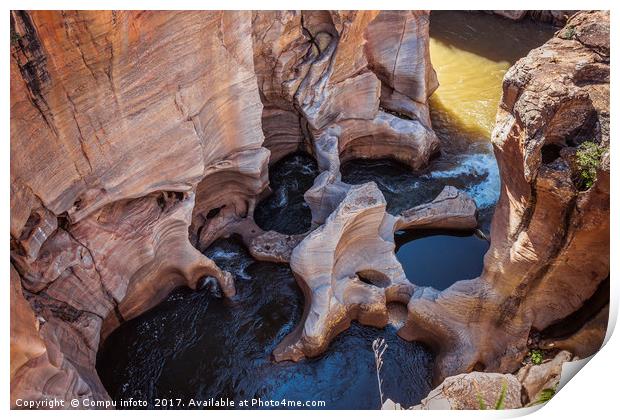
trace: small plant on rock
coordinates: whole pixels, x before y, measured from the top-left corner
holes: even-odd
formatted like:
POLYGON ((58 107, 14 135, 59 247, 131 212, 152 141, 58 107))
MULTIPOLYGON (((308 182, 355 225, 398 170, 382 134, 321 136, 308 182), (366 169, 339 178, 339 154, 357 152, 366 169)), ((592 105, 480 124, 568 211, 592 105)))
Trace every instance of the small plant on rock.
POLYGON ((575 161, 578 173, 578 186, 585 190, 589 189, 593 185, 596 180, 597 170, 600 164, 601 159, 606 149, 595 143, 590 141, 586 141, 579 145, 575 157, 575 161))
POLYGON ((536 399, 527 404, 526 406, 529 407, 545 403, 552 399, 556 393, 556 391, 557 385, 551 388, 546 388, 539 392, 536 399))
POLYGON ((532 364, 536 365, 540 365, 543 361, 544 358, 542 350, 538 349, 532 349, 528 354, 529 357, 532 364))
POLYGON ((546 403, 547 402, 554 396, 556 392, 554 388, 544 388, 540 393, 537 400, 536 399, 536 404, 546 403))

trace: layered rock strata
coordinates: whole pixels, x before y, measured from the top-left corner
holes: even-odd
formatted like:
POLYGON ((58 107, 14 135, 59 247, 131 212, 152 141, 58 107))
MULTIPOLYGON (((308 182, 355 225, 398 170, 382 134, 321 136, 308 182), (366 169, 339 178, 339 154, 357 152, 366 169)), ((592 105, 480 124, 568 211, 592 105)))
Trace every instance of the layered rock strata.
POLYGON ((312 210, 313 226, 321 225, 342 199, 347 189, 340 181, 339 163, 346 159, 387 157, 403 161, 414 169, 423 168, 438 149, 438 140, 431 128, 427 100, 437 86, 436 77, 429 58, 428 11, 389 12, 363 11, 314 11, 292 12, 275 11, 255 13, 253 21, 256 74, 263 104, 263 130, 265 134, 265 146, 272 151, 271 163, 296 150, 308 151, 317 159, 321 173, 305 197, 312 210), (393 100, 385 91, 393 92, 393 100), (388 112, 399 113, 402 118, 388 112))
MULTIPOLYGON (((318 11, 275 11, 253 13, 252 24, 255 69, 259 91, 263 105, 262 126, 265 138, 264 146, 271 151, 270 164, 294 151, 303 150, 316 157, 322 172, 305 196, 313 215, 313 227, 321 225, 342 199, 348 187, 340 181, 339 162, 346 159, 388 157, 403 161, 415 169, 423 168, 438 149, 438 140, 431 128, 427 100, 437 86, 436 76, 429 62, 428 12, 318 11), (391 28, 389 36, 383 34, 389 23, 397 24, 404 34, 396 37, 391 28), (399 105, 385 98, 386 88, 399 97, 399 105)), ((198 205, 190 231, 193 242, 202 250, 219 236, 240 233, 251 251, 268 237, 270 242, 292 240, 272 231, 266 234, 255 225, 248 234, 246 219, 251 219, 253 206, 238 212, 238 206, 217 208, 218 196, 211 196, 207 199, 201 191, 204 184, 209 192, 214 181, 206 177, 198 186, 197 199, 198 205)), ((278 256, 264 250, 252 254, 258 258, 273 261, 286 261, 287 252, 278 256)))
POLYGON ((389 157, 422 169, 439 144, 430 126, 427 101, 437 84, 428 56, 428 12, 38 12, 11 13, 11 312, 11 398, 38 399, 50 397, 108 399, 93 367, 99 342, 120 323, 157 304, 173 287, 217 281, 226 296, 234 295, 234 279, 199 252, 219 237, 240 232, 254 258, 289 263, 306 295, 306 310, 301 325, 275 350, 276 359, 296 359, 319 354, 352 319, 378 326, 387 323, 387 302, 408 302, 408 320, 400 335, 429 343, 438 353, 437 379, 475 369, 513 371, 527 349, 528 335, 562 319, 578 309, 609 273, 609 228, 609 153, 604 154, 593 186, 582 192, 576 179, 575 148, 587 138, 608 149, 609 45, 608 13, 579 13, 544 47, 534 51, 507 74, 494 143, 504 182, 492 229, 492 243, 481 278, 460 282, 443 292, 409 284, 393 254, 393 231, 408 228, 470 228, 475 226, 475 204, 463 194, 448 188, 434 201, 394 216, 385 213, 385 201, 373 183, 353 187, 341 181, 340 162, 347 159, 389 157), (255 204, 268 190, 267 165, 300 148, 316 157, 321 173, 304 196, 312 212, 312 232, 295 236, 263 231, 252 221, 255 204))
POLYGON ((240 218, 251 212, 255 199, 267 185, 268 150, 262 148, 261 103, 253 65, 252 22, 251 12, 178 12, 88 11, 80 12, 11 12, 11 247, 14 291, 15 319, 11 331, 13 354, 11 369, 12 404, 16 397, 35 399, 52 397, 108 399, 96 373, 94 363, 101 335, 158 303, 177 285, 195 286, 205 275, 216 278, 227 295, 235 294, 232 278, 194 248, 188 240, 188 226, 212 204, 240 218), (29 314, 19 295, 24 294, 33 313, 29 314))
MULTIPOLYGON (((445 377, 474 370, 513 372, 527 353, 529 336, 570 315, 581 307, 609 274, 609 14, 605 12, 582 12, 572 17, 565 28, 543 46, 532 51, 509 70, 504 79, 503 94, 492 139, 502 179, 501 196, 494 215, 491 231, 491 247, 485 257, 484 271, 479 278, 458 282, 442 292, 426 289, 417 289, 408 305, 408 322, 398 333, 406 339, 426 341, 437 353, 435 378, 438 383, 445 377), (584 141, 595 142, 602 155, 596 166, 596 179, 586 188, 575 155, 584 141)), ((556 348, 562 348, 562 342, 556 342, 556 348)))
POLYGON ((428 12, 315 11, 293 12, 256 12, 254 20, 255 64, 260 90, 266 110, 263 115, 263 126, 266 132, 266 146, 273 150, 276 158, 299 148, 299 144, 311 137, 316 138, 320 130, 332 124, 352 119, 372 120, 377 116, 379 104, 390 110, 401 112, 383 103, 382 86, 397 93, 405 100, 418 103, 422 123, 428 122, 428 108, 426 101, 437 85, 436 78, 428 59, 428 12))
POLYGON ((438 141, 429 125, 427 99, 437 85, 428 57, 428 12, 111 12, 15 12, 11 13, 11 166, 12 346, 11 377, 13 403, 18 396, 33 399, 50 397, 108 399, 93 366, 100 341, 118 325, 152 307, 179 285, 194 287, 214 279, 227 297, 235 293, 233 278, 199 252, 219 237, 240 232, 254 258, 286 263, 304 236, 264 232, 252 221, 256 201, 268 193, 267 165, 294 150, 305 149, 319 159, 323 172, 307 195, 315 228, 324 222, 352 187, 340 182, 339 159, 392 157, 420 169, 437 149, 438 141))

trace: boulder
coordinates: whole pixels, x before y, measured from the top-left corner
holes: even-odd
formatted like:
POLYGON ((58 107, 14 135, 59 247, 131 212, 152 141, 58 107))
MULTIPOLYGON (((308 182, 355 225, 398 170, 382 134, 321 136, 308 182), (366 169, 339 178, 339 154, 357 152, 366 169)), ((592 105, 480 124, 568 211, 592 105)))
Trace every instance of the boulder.
POLYGON ((411 408, 415 410, 435 410, 439 409, 466 410, 495 409, 500 399, 504 400, 501 409, 512 409, 522 407, 521 400, 521 384, 515 376, 511 374, 473 372, 449 377, 440 385, 429 393, 418 405, 411 408), (502 389, 505 392, 502 399, 502 389))

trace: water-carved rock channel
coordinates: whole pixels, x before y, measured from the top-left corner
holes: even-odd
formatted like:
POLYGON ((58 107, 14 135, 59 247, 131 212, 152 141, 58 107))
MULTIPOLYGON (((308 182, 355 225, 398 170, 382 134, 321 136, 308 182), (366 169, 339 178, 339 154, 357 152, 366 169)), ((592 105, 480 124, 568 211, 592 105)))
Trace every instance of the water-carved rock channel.
POLYGON ((229 398, 236 401, 257 398, 279 400, 323 400, 329 408, 377 408, 379 402, 371 343, 377 337, 384 337, 389 344, 389 355, 385 361, 385 370, 394 373, 385 378, 384 392, 392 398, 415 404, 429 392, 432 356, 420 344, 407 342, 397 337, 393 327, 380 330, 355 324, 333 341, 328 352, 321 357, 297 362, 273 362, 271 354, 275 347, 299 322, 303 309, 303 296, 287 266, 254 261, 235 240, 219 240, 208 249, 207 255, 236 276, 238 296, 231 300, 218 299, 206 290, 195 292, 189 289, 178 289, 163 303, 153 310, 123 325, 111 335, 100 352, 99 373, 113 399, 141 398, 154 405, 156 398, 209 399, 229 398))
MULTIPOLYGON (((141 398, 153 406, 157 399, 173 398, 205 400, 211 399, 324 400, 327 408, 369 409, 380 407, 372 345, 374 338, 383 337, 389 345, 384 357, 383 375, 385 396, 406 406, 417 404, 431 389, 433 354, 418 342, 408 342, 396 336, 397 322, 391 321, 385 329, 378 329, 354 323, 332 341, 324 355, 295 362, 274 362, 272 352, 302 319, 304 298, 288 265, 254 261, 237 237, 216 240, 204 253, 221 267, 234 275, 237 293, 231 300, 220 297, 217 289, 206 287, 197 291, 186 288, 177 289, 162 303, 140 316, 121 325, 103 343, 98 354, 97 371, 112 399, 141 398)), ((529 37, 529 29, 491 16, 477 15, 465 26, 462 14, 439 13, 431 19, 432 53, 440 84, 449 83, 461 69, 476 66, 478 75, 489 75, 485 91, 476 93, 475 84, 468 90, 468 80, 460 81, 465 95, 459 98, 454 87, 440 88, 431 101, 431 117, 441 144, 441 153, 426 170, 414 173, 408 167, 390 160, 350 160, 341 166, 342 181, 354 185, 374 180, 386 199, 388 212, 395 215, 408 208, 432 201, 447 184, 466 192, 475 200, 479 210, 479 228, 483 235, 488 232, 493 209, 499 195, 499 174, 489 141, 489 131, 501 90, 501 76, 518 56, 541 44, 551 33, 551 29, 537 24, 538 37, 529 37), (501 34, 510 33, 514 36, 499 40, 485 35, 489 24, 502 26, 501 34), (509 57, 485 56, 489 42, 516 55, 509 57), (464 105, 456 112, 454 106, 461 100, 464 105), (457 41, 452 31, 462 34, 457 41)), ((414 284, 443 290, 458 280, 479 276, 488 243, 471 231, 460 234, 398 231, 395 236, 397 256, 409 280, 414 284), (450 259, 450 264, 437 267, 441 259, 450 259)), ((255 211, 255 220, 261 228, 287 234, 305 233, 311 226, 311 213, 302 196, 319 173, 314 159, 307 154, 293 153, 274 164, 270 170, 271 195, 263 199, 255 211)))
POLYGON ((545 402, 560 380, 556 371, 564 362, 590 357, 603 346, 609 311, 610 245, 610 34, 609 11, 544 11, 431 12, 427 10, 81 11, 12 10, 10 22, 11 42, 10 398, 12 408, 85 408, 224 408, 250 401, 249 408, 429 408, 474 409, 504 401, 507 409, 545 402))

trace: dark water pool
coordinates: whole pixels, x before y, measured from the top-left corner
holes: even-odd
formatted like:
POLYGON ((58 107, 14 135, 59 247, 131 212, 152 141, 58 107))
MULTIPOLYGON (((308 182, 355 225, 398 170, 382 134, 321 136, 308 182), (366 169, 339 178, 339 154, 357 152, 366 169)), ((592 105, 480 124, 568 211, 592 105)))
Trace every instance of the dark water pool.
POLYGON ((256 398, 267 400, 324 400, 326 409, 378 409, 380 405, 371 343, 376 337, 383 337, 389 345, 383 360, 384 395, 405 405, 417 404, 430 390, 432 356, 422 345, 401 340, 391 327, 381 330, 356 324, 336 338, 323 356, 310 360, 276 363, 271 360, 271 352, 284 336, 299 322, 303 309, 303 297, 288 266, 253 261, 237 240, 218 240, 205 253, 236 276, 238 295, 231 301, 213 297, 207 291, 177 290, 164 302, 145 314, 122 325, 105 342, 98 355, 97 370, 112 399, 144 399, 153 408, 157 398, 180 398, 186 403, 192 398, 202 400, 228 398, 237 401, 256 398))
POLYGON ((263 230, 273 230, 286 234, 299 234, 308 231, 311 225, 311 211, 302 196, 313 184, 315 178, 319 173, 318 167, 314 158, 305 153, 293 153, 283 158, 271 167, 269 171, 270 185, 273 193, 260 202, 255 211, 255 221, 263 230))
POLYGON ((420 231, 400 231, 395 234, 396 254, 409 280, 419 286, 430 286, 439 290, 446 289, 458 280, 472 279, 481 274, 483 267, 483 257, 489 247, 489 243, 470 232, 420 231))

